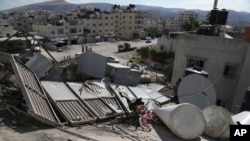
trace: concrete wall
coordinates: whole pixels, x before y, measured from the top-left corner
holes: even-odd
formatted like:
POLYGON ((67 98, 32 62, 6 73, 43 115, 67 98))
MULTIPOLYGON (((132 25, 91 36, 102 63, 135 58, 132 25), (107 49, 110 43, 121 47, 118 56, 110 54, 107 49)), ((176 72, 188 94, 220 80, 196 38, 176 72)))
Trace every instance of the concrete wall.
POLYGON ((171 37, 162 36, 162 37, 157 39, 157 44, 156 51, 159 52, 168 51, 172 50, 170 51, 175 51, 176 49, 176 47, 177 39, 169 38, 171 37))
POLYGON ((235 96, 231 98, 233 98, 233 102, 231 107, 231 111, 235 113, 236 112, 238 112, 240 108, 245 95, 246 91, 250 85, 250 74, 249 76, 250 70, 250 65, 249 67, 250 61, 250 43, 248 49, 248 51, 247 49, 245 60, 243 63, 242 67, 241 76, 240 76, 238 84, 236 88, 236 94, 238 95, 233 95, 235 96))
MULTIPOLYGON (((173 74, 171 84, 175 84, 179 78, 183 77, 184 71, 186 67, 187 62, 187 58, 191 57, 202 58, 205 62, 204 66, 204 70, 209 73, 209 79, 213 84, 216 90, 217 95, 217 99, 221 100, 226 102, 225 108, 230 109, 233 101, 232 97, 236 96, 236 88, 240 80, 242 68, 244 64, 245 57, 247 50, 248 52, 249 43, 242 40, 228 39, 218 37, 195 35, 179 35, 176 45, 176 50, 174 66, 173 74), (238 65, 237 66, 236 78, 228 78, 223 75, 224 70, 227 63, 238 65)), ((245 67, 249 66, 244 66, 245 67)))

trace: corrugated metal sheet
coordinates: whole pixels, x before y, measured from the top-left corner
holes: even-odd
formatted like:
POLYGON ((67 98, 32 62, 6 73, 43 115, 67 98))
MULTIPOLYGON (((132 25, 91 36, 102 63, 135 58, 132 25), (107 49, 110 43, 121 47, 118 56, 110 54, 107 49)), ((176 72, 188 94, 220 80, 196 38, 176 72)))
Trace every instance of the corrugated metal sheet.
POLYGON ((107 86, 111 89, 112 92, 113 90, 114 95, 115 93, 117 97, 120 102, 125 110, 127 111, 125 112, 131 112, 129 108, 129 106, 126 98, 122 97, 120 93, 122 93, 122 95, 127 97, 131 100, 136 98, 129 90, 126 86, 123 86, 119 85, 121 86, 115 85, 111 85, 107 86))
POLYGON ((115 112, 102 101, 101 99, 97 98, 95 99, 84 99, 88 105, 99 118, 102 119, 110 117, 115 116, 118 114, 115 112))
POLYGON ((107 61, 107 57, 105 57, 101 55, 97 54, 93 52, 87 52, 82 54, 81 55, 78 64, 77 73, 80 74, 82 73, 88 75, 92 77, 99 78, 103 78, 105 75, 107 61))
POLYGON ((149 99, 151 99, 144 90, 138 87, 130 87, 129 85, 128 89, 138 98, 149 99))
POLYGON ((140 88, 151 98, 149 99, 154 99, 155 100, 161 104, 163 104, 169 102, 171 99, 167 97, 156 91, 155 91, 144 85, 139 85, 138 88, 140 88))
MULTIPOLYGON (((109 105, 104 102, 100 96, 94 92, 92 90, 93 87, 92 86, 90 87, 85 84, 69 82, 65 83, 72 89, 79 98, 81 98, 83 103, 87 104, 90 109, 99 119, 103 119, 118 115, 117 114, 117 111, 112 109, 109 105), (81 88, 82 93, 80 95, 80 93, 79 89, 81 88)), ((97 88, 100 88, 100 86, 95 86, 96 89, 95 89, 97 93, 100 93, 97 88)))
POLYGON ((66 85, 62 82, 58 82, 42 81, 41 83, 44 88, 48 94, 53 100, 58 108, 58 109, 71 124, 85 123, 87 122, 94 121, 95 119, 94 115, 85 107, 66 85))
POLYGON ((166 86, 159 84, 155 83, 151 83, 147 85, 149 88, 153 90, 158 92, 159 91, 165 87, 166 86))
POLYGON ((123 109, 117 100, 114 94, 113 96, 111 93, 106 87, 104 83, 96 81, 91 81, 86 84, 89 88, 93 90, 92 92, 94 92, 96 94, 107 104, 114 110, 119 113, 123 113, 124 112, 123 109))
POLYGON ((29 112, 36 119, 51 125, 55 125, 59 124, 59 121, 55 113, 46 96, 41 86, 39 81, 34 73, 30 71, 27 67, 20 63, 12 56, 11 61, 12 66, 17 77, 17 79, 23 95, 25 99, 29 112))
POLYGON ((49 59, 42 55, 38 53, 39 54, 37 54, 30 59, 25 65, 33 72, 36 73, 37 77, 40 78, 45 77, 50 69, 53 67, 52 63, 49 59))

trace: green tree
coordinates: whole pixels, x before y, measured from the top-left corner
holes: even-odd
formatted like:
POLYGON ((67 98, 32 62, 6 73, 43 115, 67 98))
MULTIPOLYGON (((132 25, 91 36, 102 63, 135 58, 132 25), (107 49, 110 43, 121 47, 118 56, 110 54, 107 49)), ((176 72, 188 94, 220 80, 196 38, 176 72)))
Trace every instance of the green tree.
POLYGON ((157 27, 148 27, 150 28, 145 28, 144 30, 147 34, 147 36, 154 37, 161 37, 162 36, 162 32, 160 30, 159 31, 157 27))
POLYGON ((181 26, 182 30, 187 31, 193 31, 199 28, 200 26, 200 24, 198 20, 196 20, 198 19, 192 16, 188 18, 190 19, 189 20, 182 23, 181 26))

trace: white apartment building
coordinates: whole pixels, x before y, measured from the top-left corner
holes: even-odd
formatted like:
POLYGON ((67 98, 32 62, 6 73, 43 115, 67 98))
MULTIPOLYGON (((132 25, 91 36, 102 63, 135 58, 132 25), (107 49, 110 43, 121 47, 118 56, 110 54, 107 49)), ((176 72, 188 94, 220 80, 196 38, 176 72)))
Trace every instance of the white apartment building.
POLYGON ((12 35, 13 33, 13 26, 9 24, 8 25, 7 19, 4 19, 0 18, 0 37, 7 37, 12 35))
POLYGON ((43 25, 45 24, 34 24, 33 26, 33 30, 37 32, 40 35, 50 38, 70 38, 74 36, 82 36, 83 34, 83 26, 84 25, 80 24, 71 25, 63 20, 61 20, 55 25, 49 24, 43 25))
POLYGON ((134 7, 129 6, 125 9, 119 8, 112 9, 111 12, 103 11, 98 10, 100 9, 92 8, 82 8, 82 10, 79 6, 78 9, 74 11, 69 19, 72 19, 77 20, 75 19, 81 20, 84 25, 85 28, 90 30, 89 36, 115 36, 120 38, 129 39, 136 38, 140 38, 140 35, 144 28, 146 22, 145 21, 145 16, 147 16, 147 13, 139 11, 134 7))
POLYGON ((182 11, 178 13, 178 19, 182 22, 188 21, 189 20, 189 16, 190 17, 198 18, 198 14, 194 11, 190 10, 185 10, 187 11, 182 11))
POLYGON ((84 27, 85 28, 87 29, 91 32, 87 35, 90 36, 110 36, 114 35, 114 26, 113 17, 111 13, 105 12, 107 13, 102 13, 102 14, 95 18, 93 18, 94 15, 90 15, 88 16, 92 16, 92 18, 86 19, 81 19, 82 23, 84 27))
POLYGON ((180 24, 181 26, 181 22, 178 18, 172 17, 166 21, 166 28, 171 32, 181 31, 180 24))
POLYGON ((9 22, 13 27, 16 30, 23 30, 27 32, 29 32, 33 30, 32 27, 33 22, 33 18, 31 18, 27 15, 13 15, 15 16, 10 16, 9 18, 9 22))
POLYGON ((215 88, 217 96, 217 104, 222 106, 235 113, 239 111, 246 91, 250 85, 250 74, 249 76, 250 68, 250 45, 248 41, 237 39, 230 39, 214 36, 207 36, 191 34, 182 34, 178 36, 175 45, 175 56, 173 72, 171 83, 174 85, 178 80, 178 79, 183 77, 185 69, 192 66, 197 66, 201 67, 209 73, 208 78, 212 83, 215 88))
POLYGON ((186 11, 182 11, 178 13, 178 17, 172 17, 166 21, 166 28, 170 30, 172 32, 182 31, 181 30, 181 24, 184 22, 189 20, 189 17, 193 17, 198 18, 198 14, 194 11, 188 10, 186 11))
POLYGON ((114 15, 114 19, 115 33, 116 35, 121 38, 128 39, 139 38, 140 36, 140 32, 142 32, 144 28, 144 12, 139 11, 135 10, 119 10, 121 9, 112 11, 113 17, 114 15))

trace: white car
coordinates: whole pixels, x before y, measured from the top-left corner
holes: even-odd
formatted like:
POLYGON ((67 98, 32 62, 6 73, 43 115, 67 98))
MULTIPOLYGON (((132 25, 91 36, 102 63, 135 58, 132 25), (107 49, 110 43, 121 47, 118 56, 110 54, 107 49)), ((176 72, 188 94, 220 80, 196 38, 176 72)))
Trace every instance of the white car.
POLYGON ((121 61, 119 59, 113 56, 108 56, 108 62, 115 63, 119 63, 121 61))

